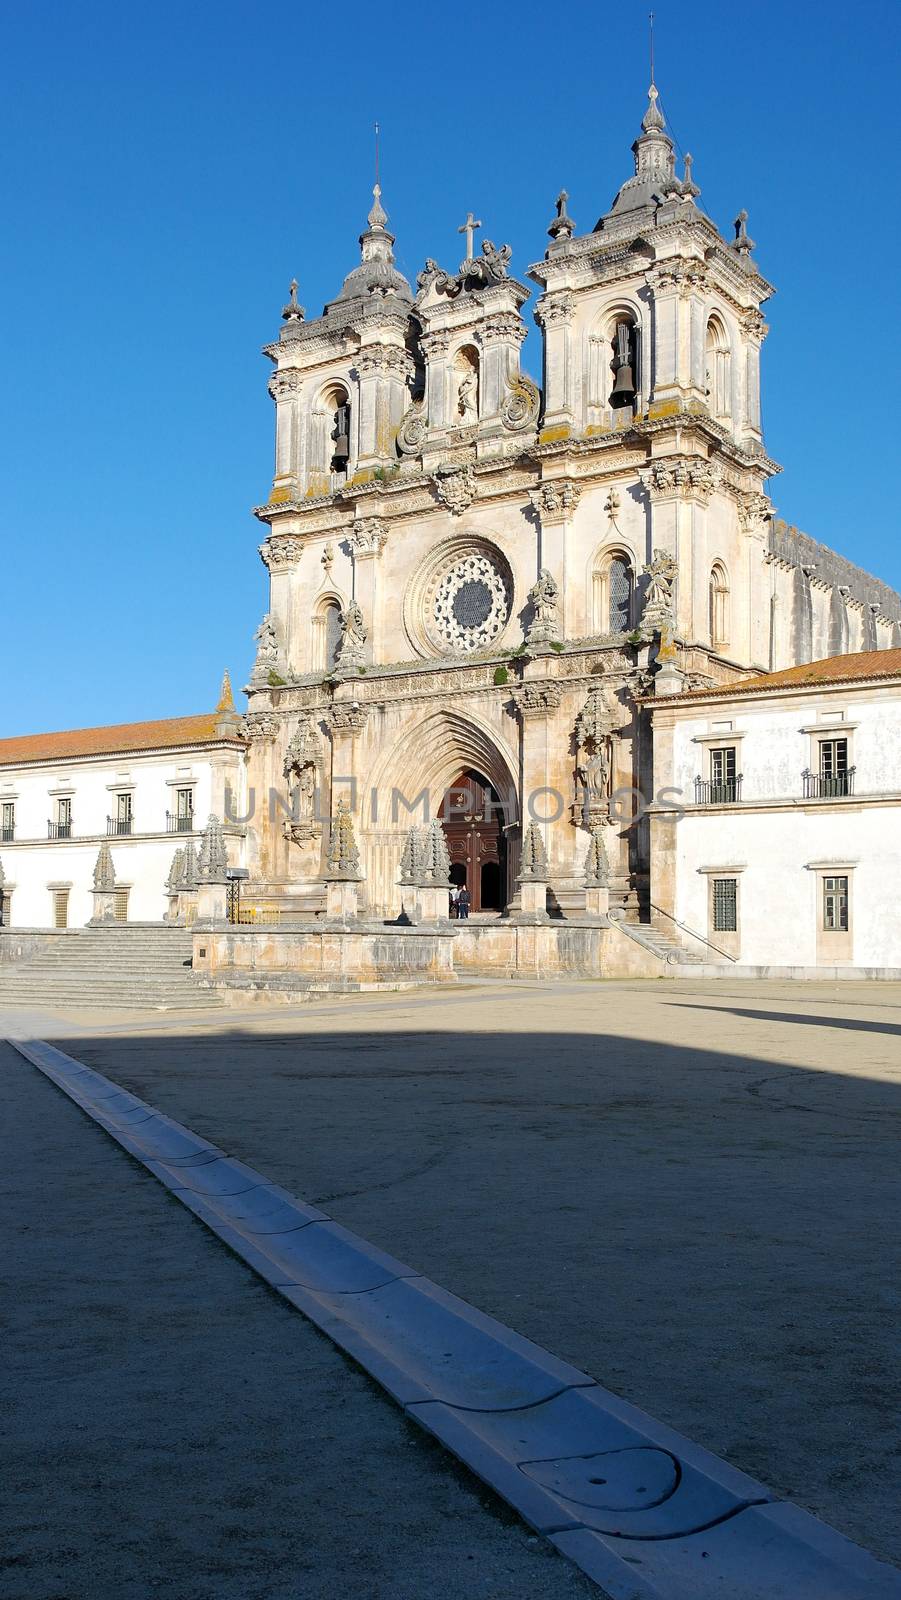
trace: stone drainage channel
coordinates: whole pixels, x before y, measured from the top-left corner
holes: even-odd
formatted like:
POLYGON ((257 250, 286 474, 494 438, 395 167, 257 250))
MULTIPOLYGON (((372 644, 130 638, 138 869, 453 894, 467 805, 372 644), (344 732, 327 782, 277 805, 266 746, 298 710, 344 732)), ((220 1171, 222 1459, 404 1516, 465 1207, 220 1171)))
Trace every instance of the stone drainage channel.
POLYGON ((615 1600, 901 1600, 901 1575, 799 1508, 601 1387, 594 1380, 399 1262, 90 1068, 41 1041, 10 1040, 16 1049, 69 1096, 264 1279, 365 1369, 404 1409, 406 1415, 441 1442, 615 1600))

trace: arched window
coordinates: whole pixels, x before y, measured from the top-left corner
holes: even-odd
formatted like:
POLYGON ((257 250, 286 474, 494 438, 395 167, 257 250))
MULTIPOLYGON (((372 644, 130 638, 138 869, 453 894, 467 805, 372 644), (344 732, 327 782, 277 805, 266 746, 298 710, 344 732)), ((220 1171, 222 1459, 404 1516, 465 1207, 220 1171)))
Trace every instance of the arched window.
POLYGON ((623 549, 606 553, 593 573, 593 625, 596 634, 616 634, 631 631, 634 618, 634 569, 630 555, 623 549))
POLYGON ((707 324, 705 348, 706 374, 706 383, 711 413, 717 417, 727 417, 731 411, 731 351, 728 336, 722 323, 718 317, 712 315, 707 324))
POLYGON ((709 585, 709 618, 710 638, 712 646, 723 646, 729 641, 729 590, 727 574, 722 564, 718 562, 712 566, 709 585))
POLYGON ((346 482, 349 475, 352 449, 352 410, 349 392, 343 384, 331 384, 323 396, 323 403, 326 438, 324 468, 331 476, 336 488, 346 482))
POLYGON ((329 597, 320 604, 312 620, 313 626, 313 642, 312 661, 314 670, 329 672, 333 669, 338 645, 340 641, 342 607, 337 598, 329 597))
POLYGON ((474 346, 466 345, 456 352, 452 364, 453 386, 451 409, 452 426, 458 427, 475 424, 478 419, 480 407, 479 380, 479 352, 474 346))
POLYGON ((611 333, 611 356, 610 367, 613 375, 609 398, 610 406, 616 410, 626 406, 633 411, 640 386, 639 377, 639 350, 638 331, 633 318, 621 315, 616 318, 611 333))

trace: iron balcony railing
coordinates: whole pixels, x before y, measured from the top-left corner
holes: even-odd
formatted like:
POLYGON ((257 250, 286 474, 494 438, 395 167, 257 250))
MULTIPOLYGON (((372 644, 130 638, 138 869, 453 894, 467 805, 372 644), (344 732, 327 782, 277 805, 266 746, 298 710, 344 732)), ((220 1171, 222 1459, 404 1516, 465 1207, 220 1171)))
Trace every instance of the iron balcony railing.
POLYGON ((845 771, 830 775, 816 774, 807 769, 802 773, 803 793, 804 798, 835 798, 853 795, 856 767, 850 767, 845 771))
POLYGON ((695 778, 695 804, 702 805, 732 804, 740 801, 743 776, 740 774, 732 778, 720 780, 706 780, 699 777, 695 778))
POLYGON ((173 814, 167 811, 166 816, 166 831, 171 834, 178 833, 189 833, 194 831, 194 818, 192 813, 185 816, 173 814))
POLYGON ((48 839, 55 840, 61 839, 65 840, 73 837, 72 829, 73 825, 71 820, 60 822, 56 822, 48 821, 48 839))
POLYGON ((0 842, 5 843, 9 843, 14 842, 15 836, 15 827, 4 827, 0 829, 0 842))
POLYGON ((133 831, 133 817, 117 818, 108 818, 107 819, 107 837, 130 836, 133 831))

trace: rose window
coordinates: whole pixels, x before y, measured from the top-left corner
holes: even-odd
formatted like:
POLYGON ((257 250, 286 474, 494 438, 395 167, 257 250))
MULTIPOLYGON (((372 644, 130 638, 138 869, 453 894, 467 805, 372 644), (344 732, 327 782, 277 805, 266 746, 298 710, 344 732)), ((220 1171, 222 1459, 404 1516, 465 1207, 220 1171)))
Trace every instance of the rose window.
POLYGON ((475 551, 458 560, 439 580, 434 592, 433 609, 434 626, 440 639, 456 651, 472 652, 488 647, 498 636, 506 625, 510 610, 510 588, 507 578, 487 554, 475 551))

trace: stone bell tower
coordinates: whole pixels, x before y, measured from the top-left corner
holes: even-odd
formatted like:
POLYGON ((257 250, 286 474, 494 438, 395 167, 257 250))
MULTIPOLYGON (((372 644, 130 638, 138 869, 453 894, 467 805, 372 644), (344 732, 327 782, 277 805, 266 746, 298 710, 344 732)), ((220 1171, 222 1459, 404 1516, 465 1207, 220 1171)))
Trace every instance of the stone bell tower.
POLYGON ((726 240, 697 204, 699 193, 687 155, 683 177, 676 175, 674 149, 652 84, 639 135, 632 146, 634 170, 589 234, 579 236, 562 193, 549 232, 553 243, 530 274, 544 289, 535 314, 544 332, 544 423, 540 443, 553 452, 584 451, 596 440, 611 460, 631 446, 641 449, 616 491, 623 511, 617 521, 631 552, 648 564, 660 549, 677 569, 673 593, 675 631, 686 644, 721 650, 735 664, 766 666, 768 581, 763 558, 770 507, 763 492, 765 480, 780 469, 764 453, 760 409, 760 346, 767 330, 760 307, 773 291, 753 262, 744 211, 736 218, 734 239, 726 240), (727 572, 731 599, 728 637, 712 638, 710 589, 713 570, 727 572))

